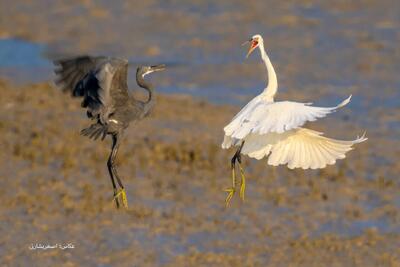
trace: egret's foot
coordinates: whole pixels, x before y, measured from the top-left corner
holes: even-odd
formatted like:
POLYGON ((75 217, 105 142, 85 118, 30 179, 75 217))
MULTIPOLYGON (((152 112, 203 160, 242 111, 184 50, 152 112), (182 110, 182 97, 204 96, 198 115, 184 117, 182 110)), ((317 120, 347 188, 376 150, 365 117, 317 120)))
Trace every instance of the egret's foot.
POLYGON ((245 197, 246 180, 244 173, 244 172, 241 166, 239 164, 240 168, 241 178, 240 195, 241 200, 244 201, 245 197))
POLYGON ((227 208, 229 206, 230 202, 236 191, 236 180, 235 169, 234 162, 232 162, 232 169, 231 167, 232 175, 232 187, 224 190, 226 192, 228 192, 228 196, 227 196, 225 201, 226 207, 227 208))
POLYGON ((232 198, 234 195, 236 191, 237 190, 233 187, 231 188, 226 189, 223 191, 228 192, 228 196, 227 196, 225 201, 226 207, 228 207, 232 198))
POLYGON ((245 186, 246 188, 245 182, 241 184, 240 189, 240 197, 243 202, 245 199, 245 186))
POLYGON ((124 188, 120 189, 119 189, 117 193, 114 197, 114 201, 115 199, 117 203, 119 198, 120 199, 124 208, 128 208, 128 203, 126 193, 124 188))

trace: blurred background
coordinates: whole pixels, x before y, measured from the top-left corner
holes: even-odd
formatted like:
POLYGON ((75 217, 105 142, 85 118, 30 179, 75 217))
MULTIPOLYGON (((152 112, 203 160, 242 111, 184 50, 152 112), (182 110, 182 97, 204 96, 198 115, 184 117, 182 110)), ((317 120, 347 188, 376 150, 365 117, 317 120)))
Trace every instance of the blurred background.
POLYGON ((392 0, 326 1, 267 1, 259 0, 237 1, 155 1, 50 1, 2 1, 0 5, 0 141, 0 262, 2 266, 192 266, 400 266, 400 197, 399 193, 400 119, 400 2, 392 0), (276 168, 267 165, 266 161, 244 160, 248 179, 246 203, 240 203, 236 198, 229 209, 224 208, 225 188, 231 185, 229 163, 234 151, 221 151, 223 128, 240 108, 265 87, 267 75, 258 51, 245 60, 246 48, 240 45, 256 33, 263 35, 266 48, 277 73, 279 85, 277 100, 290 100, 332 107, 352 93, 352 103, 326 118, 306 126, 337 139, 352 139, 366 130, 369 140, 359 145, 337 164, 318 171, 288 170, 285 166, 276 168), (50 57, 80 54, 108 55, 128 58, 131 64, 129 86, 137 93, 134 75, 137 65, 166 63, 168 70, 149 77, 157 90, 157 107, 149 118, 128 130, 117 160, 130 205, 128 210, 115 210, 112 201, 112 189, 105 164, 109 153, 110 140, 94 142, 79 135, 79 131, 89 124, 79 100, 64 95, 51 85, 53 77, 50 57), (31 244, 74 244, 74 249, 29 250, 31 244))

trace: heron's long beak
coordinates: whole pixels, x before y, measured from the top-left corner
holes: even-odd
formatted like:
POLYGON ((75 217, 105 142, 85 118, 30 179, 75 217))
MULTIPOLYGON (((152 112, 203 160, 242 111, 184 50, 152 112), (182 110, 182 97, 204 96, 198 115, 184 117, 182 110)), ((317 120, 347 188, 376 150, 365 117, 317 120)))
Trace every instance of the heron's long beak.
POLYGON ((252 52, 253 52, 256 47, 258 47, 258 41, 253 39, 251 39, 242 44, 242 46, 248 43, 250 43, 250 47, 246 56, 247 59, 252 52))
POLYGON ((151 66, 151 70, 154 72, 156 71, 160 71, 165 70, 166 67, 165 64, 161 64, 159 65, 155 65, 151 66))

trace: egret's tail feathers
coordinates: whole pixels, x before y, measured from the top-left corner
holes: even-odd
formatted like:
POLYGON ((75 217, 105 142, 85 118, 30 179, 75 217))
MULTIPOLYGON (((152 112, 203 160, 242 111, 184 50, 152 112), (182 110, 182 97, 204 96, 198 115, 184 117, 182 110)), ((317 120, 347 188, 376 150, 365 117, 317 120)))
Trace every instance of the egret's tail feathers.
POLYGON ((97 124, 93 124, 89 127, 82 130, 81 130, 80 134, 84 136, 87 136, 91 139, 96 140, 101 136, 101 140, 105 140, 104 139, 107 133, 107 127, 103 125, 96 123, 97 124))

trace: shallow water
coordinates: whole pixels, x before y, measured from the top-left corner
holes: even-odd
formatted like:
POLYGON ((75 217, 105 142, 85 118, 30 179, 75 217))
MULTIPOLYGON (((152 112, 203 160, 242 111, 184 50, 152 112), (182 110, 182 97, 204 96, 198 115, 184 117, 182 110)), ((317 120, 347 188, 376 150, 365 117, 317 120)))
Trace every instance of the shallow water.
POLYGON ((16 83, 23 84, 34 82, 42 82, 48 80, 51 76, 52 67, 49 61, 44 56, 46 45, 26 41, 21 39, 8 38, 6 39, 0 39, 0 76, 7 78, 16 83))

